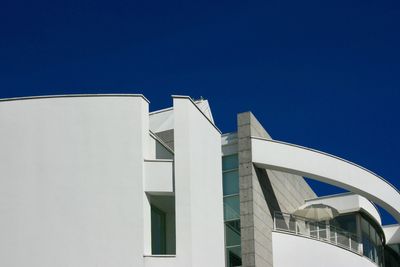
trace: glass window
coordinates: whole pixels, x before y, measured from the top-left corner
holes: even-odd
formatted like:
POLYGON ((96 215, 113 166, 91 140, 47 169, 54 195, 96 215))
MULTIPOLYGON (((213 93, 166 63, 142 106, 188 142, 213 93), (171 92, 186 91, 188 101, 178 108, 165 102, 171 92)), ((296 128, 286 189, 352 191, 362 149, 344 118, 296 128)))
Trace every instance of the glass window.
POLYGON ((369 236, 369 223, 363 218, 362 217, 361 222, 362 237, 363 245, 363 254, 367 257, 371 258, 372 260, 372 245, 369 236))
POLYGON ((392 244, 387 246, 391 247, 390 248, 400 256, 400 244, 392 244))
POLYGON ((226 221, 231 220, 240 219, 240 206, 239 195, 236 195, 234 196, 225 197, 224 200, 224 217, 226 221))
POLYGON ((336 217, 336 218, 331 221, 331 224, 337 227, 353 234, 357 234, 357 227, 356 214, 348 214, 350 215, 345 215, 336 217))
POLYGON ((392 245, 385 246, 384 250, 385 266, 390 267, 400 267, 400 244, 390 244, 392 245))
POLYGON ((228 247, 227 250, 227 266, 230 267, 237 267, 242 266, 241 255, 241 246, 236 246, 234 247, 228 247))
POLYGON ((238 194, 239 192, 239 175, 237 170, 235 170, 233 171, 224 172, 223 175, 223 194, 225 195, 238 194))
POLYGON ((318 234, 317 233, 318 231, 317 224, 313 222, 310 222, 309 225, 310 232, 310 236, 315 237, 317 237, 318 234))
POLYGON ((389 246, 385 246, 384 253, 385 266, 390 267, 400 267, 400 257, 398 252, 400 251, 400 245, 387 245, 389 246))
POLYGON ((318 234, 320 239, 327 239, 327 229, 326 224, 322 223, 320 223, 318 224, 319 232, 318 234))
POLYGON ((240 221, 238 220, 234 220, 236 221, 230 221, 225 223, 225 230, 226 242, 226 246, 236 246, 241 244, 240 225, 240 221))
POLYGON ((166 254, 166 217, 165 213, 153 206, 151 206, 151 230, 152 250, 152 254, 155 255, 166 254))
POLYGON ((379 265, 381 265, 383 260, 383 252, 382 239, 380 235, 376 229, 373 223, 361 216, 362 244, 363 242, 363 254, 379 265))
POLYGON ((350 242, 348 233, 343 231, 338 230, 337 233, 337 244, 341 245, 347 248, 351 247, 350 246, 350 242))
POLYGON ((225 235, 226 259, 226 263, 228 267, 240 266, 242 265, 241 258, 241 248, 240 225, 240 211, 239 188, 238 155, 235 154, 222 157, 223 186, 224 204, 225 235))
POLYGON ((222 169, 223 171, 227 170, 236 169, 238 168, 238 155, 236 154, 232 155, 222 157, 222 169))

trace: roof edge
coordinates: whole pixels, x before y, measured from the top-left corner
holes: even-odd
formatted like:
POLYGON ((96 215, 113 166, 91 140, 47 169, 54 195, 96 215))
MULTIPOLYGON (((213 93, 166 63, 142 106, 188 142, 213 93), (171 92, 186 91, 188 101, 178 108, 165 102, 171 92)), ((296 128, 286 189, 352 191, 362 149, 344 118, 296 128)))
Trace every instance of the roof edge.
POLYGON ((193 99, 189 96, 179 95, 171 95, 172 98, 175 99, 173 98, 181 99, 185 99, 190 100, 190 101, 204 117, 208 120, 211 125, 222 135, 222 133, 216 125, 211 121, 197 105, 193 99))
POLYGON ((84 97, 140 97, 148 103, 150 103, 150 101, 142 94, 65 94, 61 95, 46 95, 32 96, 20 97, 4 98, 0 99, 0 102, 12 101, 27 100, 41 99, 54 98, 63 98, 84 97))

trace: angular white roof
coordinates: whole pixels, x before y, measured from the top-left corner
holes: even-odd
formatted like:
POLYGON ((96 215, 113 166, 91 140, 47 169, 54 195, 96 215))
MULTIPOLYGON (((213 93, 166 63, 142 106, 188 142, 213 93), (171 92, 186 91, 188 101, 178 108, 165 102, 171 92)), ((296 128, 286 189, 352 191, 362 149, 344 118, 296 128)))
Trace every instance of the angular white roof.
MULTIPOLYGON (((155 133, 170 130, 172 130, 174 126, 174 122, 173 109, 172 107, 164 109, 155 111, 154 111, 150 113, 150 130, 155 133)), ((204 100, 203 99, 195 101, 194 101, 196 105, 209 120, 210 120, 213 124, 214 122, 210 106, 208 100, 204 100)))

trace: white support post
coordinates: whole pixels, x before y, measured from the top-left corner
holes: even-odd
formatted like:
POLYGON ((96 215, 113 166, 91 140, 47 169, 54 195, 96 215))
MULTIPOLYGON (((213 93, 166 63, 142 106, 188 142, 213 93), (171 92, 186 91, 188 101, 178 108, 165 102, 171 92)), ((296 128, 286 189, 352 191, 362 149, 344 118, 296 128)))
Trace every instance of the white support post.
POLYGON ((351 235, 349 232, 349 247, 351 251, 352 249, 351 239, 351 235))
POLYGON ((337 231, 335 229, 335 244, 337 245, 338 244, 337 239, 337 231))

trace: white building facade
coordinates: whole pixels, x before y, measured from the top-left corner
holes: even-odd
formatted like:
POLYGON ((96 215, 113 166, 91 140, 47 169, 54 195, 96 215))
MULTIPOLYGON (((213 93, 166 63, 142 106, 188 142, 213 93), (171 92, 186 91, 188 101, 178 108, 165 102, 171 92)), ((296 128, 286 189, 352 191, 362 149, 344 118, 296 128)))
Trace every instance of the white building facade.
POLYGON ((187 96, 173 96, 173 107, 149 113, 149 101, 142 95, 68 95, 58 96, 6 99, 0 101, 0 266, 15 267, 70 267, 133 266, 137 267, 240 266, 312 266, 400 266, 400 225, 383 226, 375 204, 385 208, 399 223, 400 219, 400 192, 382 178, 360 166, 325 153, 273 140, 250 112, 238 114, 238 127, 235 133, 222 134, 214 123, 207 100, 194 101, 187 96), (294 211, 314 204, 325 205, 336 209, 340 214, 331 220, 314 221, 294 215, 294 211), (302 177, 314 179, 344 188, 350 193, 318 198, 302 177))

